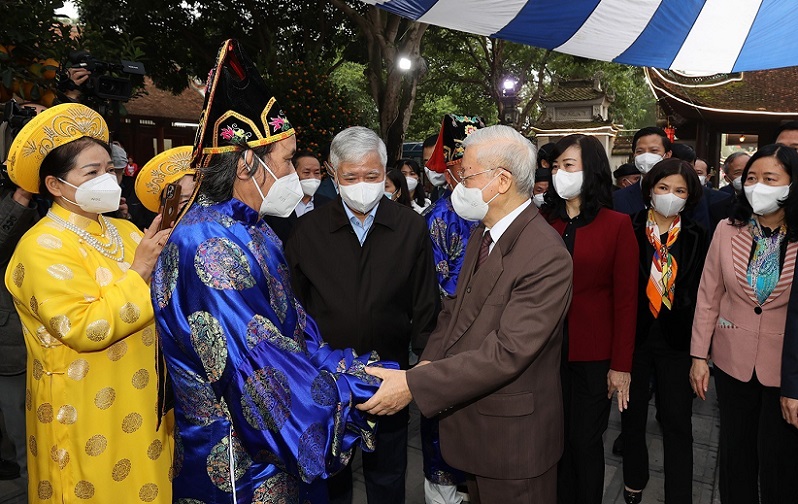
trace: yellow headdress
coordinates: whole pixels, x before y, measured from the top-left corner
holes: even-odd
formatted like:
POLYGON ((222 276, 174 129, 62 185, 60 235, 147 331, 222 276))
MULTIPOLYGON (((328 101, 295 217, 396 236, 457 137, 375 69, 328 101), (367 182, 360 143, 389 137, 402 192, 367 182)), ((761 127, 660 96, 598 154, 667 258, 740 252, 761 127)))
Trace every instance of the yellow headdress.
POLYGON ((38 193, 40 185, 39 171, 42 162, 49 153, 56 148, 84 137, 91 137, 108 143, 109 133, 106 122, 97 112, 81 104, 70 103, 55 106, 38 114, 19 131, 10 148, 8 159, 8 173, 12 182, 23 189, 32 193, 38 193))
POLYGON ((149 210, 157 213, 159 209, 161 193, 168 184, 175 182, 186 175, 192 175, 196 172, 190 165, 193 146, 189 145, 170 149, 155 156, 141 168, 136 178, 135 187, 136 195, 144 206, 149 210))

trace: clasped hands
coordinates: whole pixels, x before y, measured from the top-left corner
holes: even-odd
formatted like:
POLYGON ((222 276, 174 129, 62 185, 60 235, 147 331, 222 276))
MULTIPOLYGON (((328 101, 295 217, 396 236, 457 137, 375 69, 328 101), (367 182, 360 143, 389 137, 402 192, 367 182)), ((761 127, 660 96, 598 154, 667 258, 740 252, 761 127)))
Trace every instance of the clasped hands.
MULTIPOLYGON (((372 366, 364 368, 366 372, 371 375, 381 379, 382 382, 378 390, 369 400, 364 403, 357 405, 356 408, 367 413, 378 416, 395 414, 403 409, 411 402, 413 398, 408 386, 405 370, 395 370, 372 366)), ((420 361, 417 366, 428 365, 431 361, 420 361)))

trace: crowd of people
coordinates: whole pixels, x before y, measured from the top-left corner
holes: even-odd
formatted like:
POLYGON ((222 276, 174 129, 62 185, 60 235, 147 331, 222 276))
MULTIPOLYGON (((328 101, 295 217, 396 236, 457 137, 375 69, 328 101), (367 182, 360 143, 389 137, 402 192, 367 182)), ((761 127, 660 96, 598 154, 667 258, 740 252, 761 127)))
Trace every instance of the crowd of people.
POLYGON ((479 116, 448 114, 423 146, 423 164, 408 158, 390 162, 384 143, 371 129, 354 126, 337 133, 325 154, 307 152, 269 87, 235 40, 224 43, 211 72, 195 145, 163 151, 139 169, 110 135, 103 117, 82 104, 61 104, 41 112, 19 132, 8 153, 7 172, 15 187, 0 199, 0 248, 7 292, 1 298, 0 407, 32 502, 110 502, 123 496, 145 502, 214 503, 353 502, 352 456, 360 448, 369 503, 405 503, 409 406, 413 400, 420 411, 426 503, 601 503, 604 489, 604 438, 612 406, 621 411, 622 431, 613 448, 623 455, 624 501, 639 504, 649 479, 646 427, 652 393, 663 435, 666 503, 692 503, 693 444, 691 415, 694 398, 706 399, 712 373, 720 408, 720 491, 723 504, 785 503, 798 494, 798 293, 794 292, 798 243, 798 196, 791 183, 798 174, 798 123, 785 123, 771 145, 725 158, 726 188, 712 188, 708 163, 655 127, 642 128, 632 139, 633 159, 613 171, 603 145, 591 135, 573 134, 539 148, 509 126, 488 126, 479 116), (143 232, 129 219, 124 190, 156 217, 143 232), (178 219, 170 227, 163 210, 168 190, 177 191, 178 219))

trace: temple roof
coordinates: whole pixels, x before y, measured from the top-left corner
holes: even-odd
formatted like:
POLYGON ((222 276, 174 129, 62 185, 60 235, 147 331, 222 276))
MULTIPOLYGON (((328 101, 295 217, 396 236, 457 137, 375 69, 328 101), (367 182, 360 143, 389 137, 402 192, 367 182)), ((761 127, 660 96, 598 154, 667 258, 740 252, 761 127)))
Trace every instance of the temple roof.
POLYGON ((176 95, 156 87, 151 78, 145 77, 144 84, 146 93, 131 99, 125 106, 128 116, 135 116, 145 118, 158 118, 176 121, 183 121, 195 123, 199 121, 205 98, 195 89, 190 86, 181 93, 176 95))
POLYGON ((606 92, 600 89, 597 82, 592 79, 580 79, 559 82, 553 91, 540 99, 544 102, 566 102, 595 100, 606 96, 606 92))
POLYGON ((798 66, 778 69, 697 77, 687 76, 669 70, 646 69, 646 73, 658 99, 664 99, 669 102, 675 102, 684 107, 721 113, 762 112, 761 115, 782 114, 789 116, 798 115, 798 66))

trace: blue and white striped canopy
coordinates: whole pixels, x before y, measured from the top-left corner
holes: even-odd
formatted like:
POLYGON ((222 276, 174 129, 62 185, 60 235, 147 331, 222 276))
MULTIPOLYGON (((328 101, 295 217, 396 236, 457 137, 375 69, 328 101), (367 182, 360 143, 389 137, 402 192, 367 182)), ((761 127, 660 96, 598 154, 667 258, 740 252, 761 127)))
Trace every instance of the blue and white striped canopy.
POLYGON ((766 69, 798 65, 798 0, 364 0, 368 3, 413 20, 480 35, 489 36, 598 60, 707 74, 766 69))

